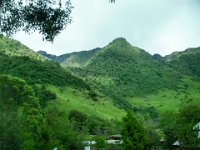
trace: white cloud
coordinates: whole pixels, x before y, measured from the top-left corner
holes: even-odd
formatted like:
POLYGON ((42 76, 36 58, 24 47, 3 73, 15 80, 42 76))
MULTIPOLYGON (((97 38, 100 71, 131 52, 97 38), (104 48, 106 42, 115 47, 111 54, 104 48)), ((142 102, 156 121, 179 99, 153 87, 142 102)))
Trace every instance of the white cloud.
POLYGON ((22 33, 17 34, 15 37, 28 46, 35 50, 43 49, 50 53, 59 54, 75 51, 86 50, 98 47, 103 47, 115 38, 120 37, 126 38, 132 45, 143 48, 152 54, 157 53, 164 55, 171 53, 172 51, 183 50, 190 47, 200 46, 200 28, 199 30, 200 22, 199 20, 200 16, 200 3, 196 0, 161 0, 117 0, 116 4, 111 4, 106 0, 73 0, 74 7, 72 15, 74 21, 61 34, 57 36, 53 44, 47 42, 43 42, 41 36, 37 34, 37 33, 29 36, 22 33))

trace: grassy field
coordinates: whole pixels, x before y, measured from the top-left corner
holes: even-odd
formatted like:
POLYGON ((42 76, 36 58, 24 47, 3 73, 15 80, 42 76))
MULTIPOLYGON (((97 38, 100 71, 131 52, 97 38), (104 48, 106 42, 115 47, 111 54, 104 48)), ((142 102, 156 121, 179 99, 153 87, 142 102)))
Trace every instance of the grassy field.
POLYGON ((125 114, 126 114, 124 110, 118 108, 113 105, 112 101, 106 98, 98 98, 98 101, 93 101, 88 95, 87 97, 86 91, 79 91, 68 87, 64 88, 62 88, 54 86, 48 86, 48 89, 57 94, 57 98, 56 101, 53 101, 49 103, 48 107, 52 107, 56 106, 60 111, 64 111, 68 112, 73 109, 78 110, 85 113, 89 115, 95 115, 101 118, 109 120, 113 119, 116 120, 120 121, 125 114))
MULTIPOLYGON (((122 118, 126 113, 125 111, 114 106, 114 105, 111 100, 106 97, 98 97, 98 101, 94 101, 90 98, 86 92, 87 91, 81 91, 66 87, 63 88, 50 85, 50 86, 47 88, 57 94, 57 98, 55 101, 49 102, 48 108, 56 106, 60 111, 63 111, 68 112, 73 109, 78 110, 85 113, 89 115, 95 115, 101 118, 109 120, 113 119, 116 120, 120 121, 122 118)), ((140 106, 145 107, 153 107, 160 113, 162 113, 166 111, 173 111, 177 112, 178 111, 180 106, 186 103, 188 103, 192 101, 197 101, 200 105, 200 82, 193 81, 193 80, 187 77, 185 77, 182 82, 178 87, 176 90, 167 90, 167 89, 154 94, 148 95, 142 97, 138 97, 128 98, 128 102, 132 105, 140 106)))
POLYGON ((193 81, 193 80, 187 77, 185 77, 181 80, 183 81, 182 84, 180 84, 176 90, 167 90, 159 91, 158 93, 145 96, 141 97, 128 98, 128 102, 132 105, 142 106, 147 107, 154 107, 160 113, 167 111, 178 111, 180 106, 183 104, 188 103, 192 101, 198 102, 200 105, 200 82, 193 81))

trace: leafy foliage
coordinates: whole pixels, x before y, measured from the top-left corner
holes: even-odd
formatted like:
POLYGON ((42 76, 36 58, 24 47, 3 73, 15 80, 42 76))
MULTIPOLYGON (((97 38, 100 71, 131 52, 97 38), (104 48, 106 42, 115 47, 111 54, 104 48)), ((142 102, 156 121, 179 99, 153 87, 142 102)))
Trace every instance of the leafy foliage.
POLYGON ((53 40, 57 34, 61 32, 70 22, 71 24, 71 20, 70 16, 72 8, 73 8, 69 0, 65 0, 64 3, 60 3, 62 2, 58 0, 57 1, 51 0, 31 0, 27 1, 21 0, 1 0, 0 3, 0 34, 4 33, 8 35, 9 36, 21 30, 25 31, 29 33, 32 31, 38 30, 40 34, 42 34, 44 39, 48 41, 53 41, 53 40))
POLYGON ((58 96, 53 92, 47 89, 45 85, 39 86, 35 85, 32 87, 36 96, 37 98, 38 96, 39 102, 41 107, 44 108, 47 106, 47 102, 54 100, 56 100, 56 96, 58 96))
POLYGON ((20 143, 19 136, 21 132, 22 126, 20 119, 17 116, 10 108, 9 111, 4 111, 6 110, 1 108, 3 107, 0 105, 0 124, 0 149, 3 150, 16 150, 20 149, 20 143))
POLYGON ((29 142, 31 141, 33 148, 35 144, 38 134, 37 136, 37 129, 41 123, 42 117, 42 115, 40 111, 40 107, 38 101, 34 96, 34 94, 30 86, 28 86, 24 80, 16 78, 9 76, 0 76, 0 101, 0 109, 0 115, 1 119, 3 117, 5 122, 4 123, 0 125, 2 134, 3 136, 0 141, 5 144, 6 143, 11 145, 9 146, 1 146, 1 143, 0 145, 2 149, 11 149, 9 148, 17 149, 21 149, 23 144, 25 144, 27 149, 27 142, 28 140, 28 145, 31 149, 31 146, 29 142), (26 108, 24 106, 23 119, 18 114, 18 107, 23 105, 26 104, 26 108), (2 128, 6 128, 2 125, 6 125, 11 121, 10 119, 11 117, 12 121, 16 120, 16 124, 11 123, 8 127, 8 129, 2 131, 2 128), (14 142, 16 145, 16 147, 13 146, 14 142), (16 128, 16 133, 12 130, 15 130, 16 128), (6 117, 8 118, 4 118, 4 114, 6 117), (11 108, 9 109, 4 109, 6 108, 11 108), (29 139, 28 137, 24 135, 28 135, 29 139), (8 140, 13 140, 14 141, 10 141, 8 140))
POLYGON ((166 143, 168 148, 171 148, 173 143, 177 140, 180 142, 180 147, 187 150, 198 149, 199 149, 199 142, 200 142, 198 138, 198 131, 194 131, 193 128, 199 121, 200 119, 199 117, 200 109, 198 104, 192 102, 186 105, 186 104, 181 107, 178 113, 179 114, 168 113, 160 122, 166 136, 167 143, 166 143))
POLYGON ((55 108, 49 110, 45 112, 45 117, 47 120, 47 124, 48 124, 47 128, 51 131, 51 137, 52 137, 55 144, 54 146, 58 147, 58 149, 83 149, 82 140, 82 136, 80 132, 77 132, 73 130, 72 129, 70 126, 69 121, 67 117, 67 114, 63 112, 61 112, 55 108))
POLYGON ((0 149, 5 150, 29 149, 36 150, 34 149, 44 150, 48 150, 57 147, 60 149, 82 149, 82 140, 78 139, 78 134, 70 128, 69 123, 66 116, 64 116, 59 112, 54 109, 44 114, 40 106, 39 101, 35 96, 30 86, 28 86, 24 80, 5 75, 0 77, 0 120, 1 118, 0 127, 0 134, 1 132, 0 141, 0 149), (19 98, 21 103, 16 103, 10 108, 10 103, 4 101, 6 92, 10 94, 8 98, 18 102, 19 98), (9 107, 10 109, 4 109, 9 107), (20 88, 22 90, 17 90, 20 88))
POLYGON ((16 106, 20 105, 26 101, 29 97, 31 95, 33 95, 33 93, 31 89, 26 83, 25 81, 18 78, 12 78, 14 77, 4 75, 3 77, 1 74, 0 79, 0 103, 3 105, 11 107, 12 106, 16 107, 16 106))
POLYGON ((102 119, 94 115, 93 116, 89 116, 77 110, 71 110, 68 115, 68 117, 70 121, 71 125, 76 131, 85 133, 85 134, 89 133, 91 135, 104 135, 115 134, 120 130, 116 128, 120 127, 118 126, 120 125, 116 125, 114 121, 112 122, 102 119))
POLYGON ((130 112, 128 112, 126 116, 123 119, 122 137, 123 142, 123 146, 124 150, 143 150, 145 147, 146 142, 146 138, 143 126, 138 121, 134 115, 130 112))

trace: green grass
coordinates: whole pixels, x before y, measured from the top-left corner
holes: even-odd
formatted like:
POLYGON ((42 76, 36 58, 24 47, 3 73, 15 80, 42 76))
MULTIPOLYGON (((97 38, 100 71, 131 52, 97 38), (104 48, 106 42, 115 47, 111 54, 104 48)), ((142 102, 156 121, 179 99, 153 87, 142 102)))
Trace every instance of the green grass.
POLYGON ((88 95, 87 97, 86 91, 79 91, 68 87, 62 88, 50 85, 49 84, 48 89, 57 94, 57 98, 56 101, 53 101, 49 103, 48 107, 52 107, 56 106, 60 111, 63 111, 68 112, 73 109, 78 110, 89 115, 95 115, 103 119, 111 120, 111 119, 120 121, 122 118, 127 113, 123 110, 118 108, 113 105, 112 101, 106 98, 98 98, 98 101, 93 101, 88 95))
POLYGON ((170 90, 168 89, 160 91, 159 92, 155 94, 151 94, 143 97, 138 97, 128 98, 128 102, 132 105, 147 107, 154 107, 160 113, 162 113, 166 111, 173 111, 177 112, 182 104, 188 103, 192 101, 198 102, 200 105, 200 82, 194 81, 188 77, 185 77, 181 80, 183 81, 178 87, 176 90, 170 90))

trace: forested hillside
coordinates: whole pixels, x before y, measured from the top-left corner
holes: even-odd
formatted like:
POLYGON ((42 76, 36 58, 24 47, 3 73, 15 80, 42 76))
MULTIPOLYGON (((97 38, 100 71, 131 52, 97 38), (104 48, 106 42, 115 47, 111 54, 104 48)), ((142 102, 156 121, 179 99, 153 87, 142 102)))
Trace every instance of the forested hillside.
POLYGON ((129 107, 125 100, 124 101, 125 97, 130 97, 141 96, 157 92, 162 89, 175 89, 177 84, 182 81, 180 80, 181 74, 171 68, 163 61, 155 58, 148 53, 141 49, 133 46, 129 44, 126 40, 122 38, 118 38, 105 47, 101 49, 89 51, 84 53, 83 52, 77 53, 67 54, 64 56, 71 56, 69 57, 65 57, 65 60, 61 61, 61 65, 67 69, 73 74, 84 79, 88 83, 99 91, 111 97, 117 103, 123 107, 129 107), (87 57, 86 53, 91 54, 87 57))
POLYGON ((192 76, 194 76, 198 78, 200 78, 200 49, 199 47, 197 48, 191 48, 184 50, 186 51, 180 52, 175 52, 170 55, 166 56, 165 59, 169 65, 175 69, 179 70, 180 71, 185 74, 192 76))
POLYGON ((88 134, 99 135, 104 135, 115 134, 119 132, 117 124, 125 114, 125 112, 114 106, 111 100, 101 93, 97 94, 90 86, 81 79, 72 75, 57 63, 46 59, 46 58, 34 52, 25 46, 14 40, 3 37, 1 38, 0 65, 0 129, 1 133, 0 142, 0 149, 5 150, 10 149, 14 150, 23 149, 52 149, 56 147, 59 149, 83 149, 83 144, 81 141, 88 138, 88 134), (42 138, 45 136, 46 139, 42 138))
POLYGON ((157 147, 162 148, 170 148, 173 143, 177 138, 182 140, 185 147, 190 147, 192 142, 192 147, 196 147, 197 143, 194 133, 187 131, 198 122, 200 98, 199 63, 199 48, 195 49, 189 49, 183 52, 178 52, 166 57, 162 57, 158 55, 153 56, 141 49, 130 45, 124 38, 117 38, 103 48, 99 48, 88 51, 76 52, 60 56, 50 55, 44 52, 40 53, 52 58, 50 60, 34 52, 16 41, 2 37, 1 43, 9 42, 7 49, 5 43, 0 52, 0 118, 2 121, 0 123, 1 134, 0 141, 0 149, 5 150, 10 149, 14 150, 23 149, 52 149, 56 147, 59 149, 83 149, 83 141, 88 139, 98 141, 94 147, 109 150, 115 148, 120 150, 123 147, 127 147, 128 143, 120 145, 104 144, 109 135, 122 133, 122 140, 132 140, 127 132, 130 127, 138 131, 131 136, 141 137, 144 140, 136 142, 136 145, 149 148, 157 147), (165 137, 165 145, 159 144, 159 140, 165 137), (130 111, 125 118, 126 111, 130 111), (189 140, 183 141, 184 138, 189 140))
POLYGON ((83 79, 95 89, 108 96, 119 106, 131 109, 134 109, 141 103, 146 107, 156 107, 159 111, 169 109, 168 105, 173 105, 172 109, 181 104, 183 99, 186 101, 193 100, 197 101, 198 97, 193 96, 198 95, 199 71, 199 48, 191 48, 181 52, 175 52, 168 56, 162 57, 158 54, 152 55, 141 49, 133 46, 127 42, 124 38, 117 38, 106 46, 94 52, 94 50, 73 53, 61 55, 62 59, 59 63, 73 74, 83 79), (154 97, 155 101, 143 103, 147 96, 154 97), (127 99, 132 104, 134 104, 134 108, 132 108, 130 104, 127 103, 127 99), (164 98, 159 98, 162 94, 164 98), (172 99, 170 95, 175 95, 172 99), (86 57, 88 53, 90 57, 86 57), (162 105, 159 109, 158 105, 162 105))

